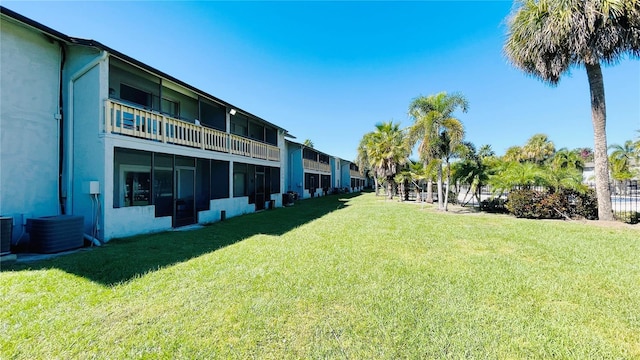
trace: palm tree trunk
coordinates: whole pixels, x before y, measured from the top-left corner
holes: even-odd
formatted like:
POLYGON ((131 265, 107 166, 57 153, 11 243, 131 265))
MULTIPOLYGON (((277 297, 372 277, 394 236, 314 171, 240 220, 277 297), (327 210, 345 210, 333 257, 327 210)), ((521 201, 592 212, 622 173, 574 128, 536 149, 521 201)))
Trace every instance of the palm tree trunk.
POLYGON ((393 198, 393 184, 391 180, 389 179, 387 179, 387 198, 388 200, 392 200, 393 198))
POLYGON ((376 197, 379 196, 379 185, 378 180, 376 176, 374 176, 374 180, 375 194, 376 197))
MULTIPOLYGON (((431 205, 433 202, 433 185, 432 180, 430 175, 431 174, 427 175, 427 179, 425 180, 427 184, 426 197, 426 202, 430 203, 431 205)), ((428 169, 428 162, 424 160, 423 167, 425 170, 428 169)))
POLYGON ((585 63, 589 83, 591 98, 592 120, 594 131, 594 166, 596 186, 596 192, 598 204, 598 216, 599 220, 610 221, 614 219, 613 216, 610 191, 609 186, 609 168, 607 152, 606 127, 606 112, 604 88, 601 68, 599 62, 594 65, 585 63))
POLYGON ((444 200, 444 211, 448 211, 448 202, 450 183, 450 165, 448 161, 447 160, 446 167, 446 182, 444 200))
POLYGON ((438 163, 437 180, 438 201, 438 207, 439 211, 444 209, 443 204, 443 186, 442 175, 443 177, 442 170, 442 165, 438 163))

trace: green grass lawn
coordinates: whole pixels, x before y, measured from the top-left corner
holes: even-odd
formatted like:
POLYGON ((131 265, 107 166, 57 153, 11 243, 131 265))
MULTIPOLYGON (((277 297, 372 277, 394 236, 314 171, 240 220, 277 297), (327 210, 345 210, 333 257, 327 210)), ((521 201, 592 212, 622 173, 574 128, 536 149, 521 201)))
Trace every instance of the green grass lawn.
POLYGON ((0 278, 1 359, 140 358, 253 358, 266 359, 299 358, 393 359, 400 358, 518 358, 623 359, 640 358, 640 228, 599 226, 577 222, 522 220, 503 215, 439 213, 429 206, 385 201, 369 193, 299 201, 295 206, 238 217, 194 231, 161 233, 111 241, 108 245, 41 262, 3 266, 0 278))

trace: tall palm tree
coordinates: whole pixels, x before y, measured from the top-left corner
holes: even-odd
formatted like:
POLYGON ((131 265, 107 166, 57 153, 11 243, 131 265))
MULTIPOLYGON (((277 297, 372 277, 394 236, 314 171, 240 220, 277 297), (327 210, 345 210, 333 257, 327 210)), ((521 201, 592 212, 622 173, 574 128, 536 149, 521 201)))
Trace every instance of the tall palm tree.
POLYGON ((377 177, 374 170, 372 174, 368 172, 372 169, 371 162, 368 155, 368 150, 373 144, 373 136, 374 132, 367 132, 362 138, 358 146, 357 150, 357 154, 356 163, 359 169, 364 172, 364 175, 373 177, 375 194, 377 197, 379 194, 379 190, 378 175, 377 177))
POLYGON ((410 151, 410 147, 406 139, 404 131, 400 129, 399 124, 395 124, 391 121, 376 124, 376 129, 371 135, 370 141, 367 147, 367 156, 373 169, 375 170, 377 176, 385 178, 387 186, 387 197, 392 200, 393 197, 394 176, 400 171, 401 166, 407 162, 410 151))
POLYGON ((562 76, 574 65, 585 65, 591 94, 592 123, 594 130, 594 151, 596 186, 599 220, 613 220, 611 201, 609 187, 606 133, 606 108, 601 63, 612 64, 626 54, 636 57, 640 56, 640 0, 515 0, 515 7, 508 19, 508 35, 504 47, 504 51, 513 64, 525 72, 556 86, 562 76))
MULTIPOLYGON (((450 167, 449 162, 462 142, 464 135, 464 131, 461 121, 452 115, 456 110, 467 111, 469 105, 467 100, 460 92, 448 95, 445 91, 434 95, 416 97, 409 106, 409 114, 414 119, 414 123, 409 130, 409 138, 412 146, 417 143, 420 156, 426 168, 429 162, 436 160, 442 161, 437 166, 438 204, 440 210, 447 210, 447 204, 445 198, 449 193, 443 194, 443 170, 442 163, 446 166, 448 178, 450 174, 450 167)), ((447 180, 447 191, 449 182, 447 180)))

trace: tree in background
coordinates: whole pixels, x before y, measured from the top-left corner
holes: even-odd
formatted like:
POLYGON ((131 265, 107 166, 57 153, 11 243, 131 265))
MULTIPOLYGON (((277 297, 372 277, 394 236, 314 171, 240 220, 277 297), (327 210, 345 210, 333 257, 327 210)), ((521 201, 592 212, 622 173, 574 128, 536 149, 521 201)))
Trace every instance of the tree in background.
POLYGON ((584 148, 579 148, 575 149, 579 154, 585 163, 588 162, 593 162, 594 158, 593 155, 593 151, 591 148, 587 147, 582 147, 584 148))
POLYGON ((594 130, 594 152, 597 201, 599 220, 613 220, 613 215, 609 187, 606 129, 606 112, 603 80, 600 63, 613 64, 626 54, 636 57, 640 56, 640 0, 567 0, 563 1, 543 0, 516 0, 513 12, 508 19, 509 30, 504 49, 507 56, 514 65, 525 72, 553 85, 558 83, 562 75, 575 65, 585 65, 591 96, 592 122, 594 130))
POLYGON ((357 157, 355 161, 359 168, 364 174, 373 178, 374 182, 374 187, 375 195, 378 196, 379 194, 379 185, 378 178, 375 172, 375 169, 372 168, 368 153, 368 149, 373 146, 373 136, 374 132, 369 132, 364 135, 360 141, 357 150, 357 157))
POLYGON ((438 210, 447 210, 448 191, 450 180, 450 161, 457 153, 464 137, 464 129, 461 121, 452 115, 457 109, 467 113, 469 104, 467 100, 462 94, 456 93, 448 95, 445 91, 437 94, 428 96, 421 96, 413 100, 409 107, 409 113, 415 123, 409 128, 409 139, 412 147, 417 144, 420 157, 426 168, 431 161, 440 160, 437 168, 438 210), (446 184, 446 192, 443 193, 443 165, 445 166, 446 184))
POLYGON ((622 188, 621 183, 628 180, 632 179, 635 175, 632 170, 631 166, 640 160, 640 155, 637 149, 637 144, 631 140, 627 140, 623 145, 613 144, 608 148, 612 151, 609 156, 609 160, 611 167, 611 173, 612 177, 616 183, 618 189, 617 193, 626 191, 622 188))
POLYGON ((306 139, 305 141, 304 139, 303 145, 310 148, 314 148, 314 144, 313 143, 310 139, 306 139))
POLYGON ((506 149, 506 151, 502 158, 505 161, 512 162, 520 162, 523 158, 523 151, 522 147, 518 146, 512 146, 506 149))
POLYGON ((462 184, 468 185, 468 189, 462 201, 462 206, 466 205, 467 196, 471 193, 470 201, 475 197, 479 205, 481 202, 481 190, 483 186, 487 184, 491 173, 491 162, 487 160, 496 156, 490 145, 484 145, 476 152, 474 144, 465 141, 464 145, 466 150, 462 152, 461 160, 453 164, 454 172, 454 176, 452 180, 455 184, 459 182, 462 184))
POLYGON ((487 144, 485 144, 480 147, 477 154, 480 158, 484 158, 491 157, 495 156, 495 153, 492 148, 491 145, 487 144))
POLYGON ((410 153, 410 148, 405 136, 405 132, 400 129, 399 124, 395 124, 392 121, 376 124, 376 130, 364 137, 368 137, 365 142, 366 155, 372 169, 374 169, 377 176, 385 179, 387 187, 387 195, 388 199, 393 199, 393 194, 394 178, 402 166, 408 161, 408 157, 410 153))
POLYGON ((548 139, 547 135, 543 134, 536 134, 532 136, 522 148, 522 158, 521 160, 533 162, 539 165, 543 164, 550 158, 554 155, 555 151, 555 147, 553 143, 548 139))
POLYGON ((553 169, 574 169, 582 172, 584 165, 584 158, 580 155, 579 150, 569 150, 566 148, 562 148, 555 153, 552 158, 550 162, 553 169))

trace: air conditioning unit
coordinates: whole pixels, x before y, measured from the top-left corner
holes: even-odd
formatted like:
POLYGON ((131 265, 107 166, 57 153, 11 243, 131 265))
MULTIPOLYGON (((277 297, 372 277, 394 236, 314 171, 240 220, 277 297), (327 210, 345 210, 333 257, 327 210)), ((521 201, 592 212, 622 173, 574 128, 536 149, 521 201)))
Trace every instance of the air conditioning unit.
POLYGON ((29 247, 31 251, 39 253, 55 253, 74 249, 82 247, 84 244, 83 234, 84 220, 84 216, 64 215, 53 216, 27 219, 27 228, 30 235, 29 247))

